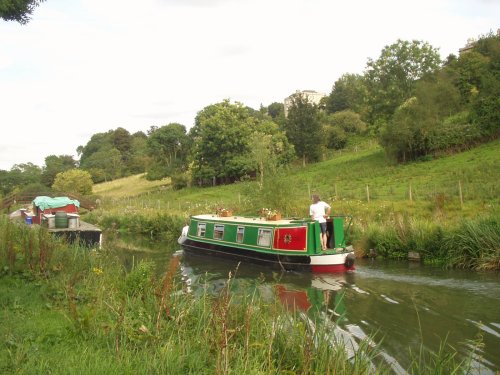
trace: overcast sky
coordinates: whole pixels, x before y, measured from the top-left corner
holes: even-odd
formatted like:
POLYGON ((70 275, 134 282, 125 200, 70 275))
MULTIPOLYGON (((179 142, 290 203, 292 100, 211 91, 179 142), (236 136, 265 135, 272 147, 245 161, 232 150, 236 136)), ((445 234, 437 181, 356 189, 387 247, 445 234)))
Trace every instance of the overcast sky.
POLYGON ((77 158, 76 147, 86 144, 93 134, 123 127, 132 133, 175 122, 191 127, 197 112, 206 106, 228 98, 254 108, 282 100, 297 90, 311 89, 329 94, 333 84, 343 73, 362 73, 369 58, 376 59, 383 48, 399 39, 426 41, 439 50, 442 58, 457 52, 471 38, 496 30, 500 25, 500 0, 349 0, 85 0, 47 0, 35 10, 32 21, 25 25, 0 20, 0 169, 9 170, 15 164, 30 162, 42 166, 47 155, 72 155, 77 158))

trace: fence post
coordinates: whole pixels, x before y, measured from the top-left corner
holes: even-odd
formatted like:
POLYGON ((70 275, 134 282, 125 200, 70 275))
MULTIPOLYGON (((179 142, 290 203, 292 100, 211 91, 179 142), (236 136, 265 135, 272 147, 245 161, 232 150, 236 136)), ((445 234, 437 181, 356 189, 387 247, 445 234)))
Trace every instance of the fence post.
POLYGON ((366 186, 367 202, 370 202, 370 198, 369 187, 367 184, 366 186))
POLYGON ((463 208, 463 198, 462 189, 461 182, 459 179, 458 183, 459 189, 459 196, 460 200, 461 208, 463 208))

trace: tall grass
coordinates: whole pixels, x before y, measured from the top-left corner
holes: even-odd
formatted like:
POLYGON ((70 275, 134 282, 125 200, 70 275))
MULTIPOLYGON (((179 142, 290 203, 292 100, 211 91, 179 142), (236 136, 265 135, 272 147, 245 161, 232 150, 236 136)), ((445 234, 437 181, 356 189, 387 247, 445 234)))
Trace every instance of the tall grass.
MULTIPOLYGON (((89 374, 101 373, 114 374, 147 373, 190 374, 268 373, 333 374, 372 374, 376 366, 377 373, 388 373, 387 365, 377 363, 377 349, 363 342, 360 348, 351 359, 341 341, 332 345, 331 321, 327 325, 320 319, 314 322, 314 330, 301 313, 287 310, 275 299, 267 300, 268 290, 258 293, 265 285, 258 285, 254 292, 234 293, 232 287, 234 278, 231 274, 219 291, 212 291, 206 286, 201 286, 195 294, 181 281, 178 260, 173 258, 160 277, 151 263, 141 262, 127 273, 111 252, 86 250, 56 242, 44 264, 45 273, 21 257, 13 259, 3 245, 0 260, 11 272, 0 275, 0 308, 3 323, 0 327, 0 335, 4 343, 0 348, 0 372, 25 374, 38 373, 64 374, 68 373, 89 374)), ((13 246, 33 229, 0 221, 1 244, 11 244, 20 255, 24 245, 29 246, 29 240, 21 246, 13 246)), ((40 245, 33 245, 33 254, 38 254, 40 245)))
POLYGON ((454 267, 481 270, 500 270, 500 216, 496 215, 474 220, 465 220, 456 225, 434 223, 413 219, 403 215, 394 215, 391 219, 382 223, 370 223, 365 230, 355 232, 358 238, 357 247, 362 255, 376 255, 392 259, 406 259, 409 252, 417 252, 422 256, 425 262, 432 263, 438 263, 450 267, 454 267))
POLYGON ((462 223, 445 235, 442 246, 442 250, 447 256, 447 265, 480 270, 500 270, 500 216, 492 216, 487 218, 483 218, 473 221, 463 221, 462 223))
MULTIPOLYGON (((332 372, 340 366, 345 370, 341 373, 353 373, 352 367, 345 356, 341 347, 330 348, 328 342, 311 338, 298 317, 288 315, 275 301, 265 301, 257 295, 233 297, 230 277, 221 291, 215 294, 208 293, 208 289, 198 296, 188 292, 179 280, 178 259, 173 257, 162 277, 158 278, 153 263, 141 262, 127 274, 112 254, 105 250, 98 252, 54 242, 51 253, 42 260, 43 242, 35 241, 45 231, 1 220, 0 233, 2 242, 1 263, 8 272, 7 289, 1 284, 2 292, 13 296, 12 290, 20 290, 16 297, 8 297, 1 302, 4 321, 0 333, 8 342, 7 348, 0 349, 0 372, 11 373, 170 373, 199 373, 262 372, 271 373, 288 372, 313 373, 317 371, 332 372), (313 357, 310 347, 304 345, 304 340, 317 343, 319 350, 313 357), (32 256, 26 259, 23 255, 29 248, 32 256), (36 266, 30 261, 35 258, 39 259, 36 266), (339 365, 331 358, 342 359, 339 365)), ((365 359, 366 364, 356 363, 356 368, 369 368, 369 361, 365 359)))

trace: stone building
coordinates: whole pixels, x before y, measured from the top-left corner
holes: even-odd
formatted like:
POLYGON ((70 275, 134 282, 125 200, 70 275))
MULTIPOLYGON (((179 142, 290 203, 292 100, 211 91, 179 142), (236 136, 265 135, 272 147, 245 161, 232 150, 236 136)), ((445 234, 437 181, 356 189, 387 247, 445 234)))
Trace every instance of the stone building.
POLYGON ((301 95, 305 97, 311 103, 316 105, 320 105, 319 104, 322 98, 326 96, 326 94, 312 90, 302 90, 304 91, 297 90, 295 93, 284 99, 284 111, 285 117, 287 117, 288 111, 292 104, 292 100, 294 96, 299 95, 301 95))

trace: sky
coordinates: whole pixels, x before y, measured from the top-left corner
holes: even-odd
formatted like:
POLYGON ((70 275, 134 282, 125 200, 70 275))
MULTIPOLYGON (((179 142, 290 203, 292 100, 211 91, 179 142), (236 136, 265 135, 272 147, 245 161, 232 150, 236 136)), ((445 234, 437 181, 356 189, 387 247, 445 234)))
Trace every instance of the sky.
POLYGON ((438 49, 443 59, 451 53, 457 55, 469 38, 476 38, 500 27, 500 0, 349 0, 52 0, 47 0, 36 9, 30 22, 26 26, 0 20, 0 169, 10 170, 13 165, 30 162, 42 167, 48 155, 71 155, 78 160, 77 147, 86 144, 92 135, 121 127, 132 133, 176 122, 192 128, 198 110, 228 98, 256 109, 282 100, 297 90, 314 90, 329 94, 335 81, 346 73, 363 73, 368 59, 377 59, 382 49, 400 39, 425 41, 438 49))

